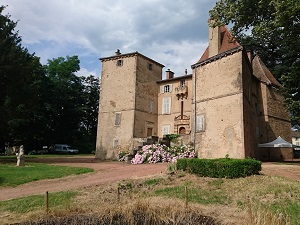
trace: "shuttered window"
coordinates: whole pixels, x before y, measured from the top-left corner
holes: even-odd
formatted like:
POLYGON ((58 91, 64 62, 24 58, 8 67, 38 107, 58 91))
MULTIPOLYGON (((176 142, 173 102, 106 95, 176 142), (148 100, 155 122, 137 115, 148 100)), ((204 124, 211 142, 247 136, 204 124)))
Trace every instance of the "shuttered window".
POLYGON ((198 132, 200 131, 204 131, 205 126, 204 125, 204 115, 202 114, 198 114, 196 118, 196 131, 198 132))
POLYGON ((121 123, 121 113, 116 113, 115 116, 115 126, 119 126, 121 123))
POLYGON ((151 100, 149 102, 149 112, 152 113, 153 113, 154 109, 154 102, 155 101, 151 100))
POLYGON ((161 86, 161 91, 160 89, 161 93, 171 93, 172 91, 172 84, 168 84, 168 85, 161 86))
POLYGON ((162 128, 162 133, 163 135, 170 134, 170 125, 164 125, 162 128))
POLYGON ((163 100, 162 110, 162 114, 170 114, 171 104, 171 97, 164 97, 163 100))

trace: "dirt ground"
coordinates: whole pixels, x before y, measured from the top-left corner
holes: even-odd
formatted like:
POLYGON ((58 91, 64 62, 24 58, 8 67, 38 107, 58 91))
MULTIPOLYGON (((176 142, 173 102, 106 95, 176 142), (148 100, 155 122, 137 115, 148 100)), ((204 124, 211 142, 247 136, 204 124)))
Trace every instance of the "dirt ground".
MULTIPOLYGON (((36 158, 28 159, 27 161, 41 162, 50 164, 93 168, 95 172, 86 174, 70 176, 62 178, 36 181, 15 187, 0 187, 0 201, 3 201, 16 198, 33 195, 44 194, 46 191, 51 192, 56 192, 69 190, 92 186, 105 185, 126 179, 151 176, 161 173, 165 173, 169 164, 165 163, 151 164, 133 165, 122 162, 103 162, 95 160, 93 156, 87 157, 80 157, 44 158, 40 159, 36 158)), ((263 163, 261 174, 263 175, 276 176, 280 176, 300 181, 300 162, 293 162, 289 164, 267 163, 263 163)))

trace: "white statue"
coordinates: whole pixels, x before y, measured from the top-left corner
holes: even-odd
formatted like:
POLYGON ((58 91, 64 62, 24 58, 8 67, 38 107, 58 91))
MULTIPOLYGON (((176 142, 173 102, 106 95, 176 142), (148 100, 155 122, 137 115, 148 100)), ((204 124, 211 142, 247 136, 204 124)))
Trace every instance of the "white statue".
POLYGON ((17 160, 17 166, 24 166, 25 164, 24 148, 24 147, 25 146, 21 145, 19 150, 20 151, 16 152, 17 160))

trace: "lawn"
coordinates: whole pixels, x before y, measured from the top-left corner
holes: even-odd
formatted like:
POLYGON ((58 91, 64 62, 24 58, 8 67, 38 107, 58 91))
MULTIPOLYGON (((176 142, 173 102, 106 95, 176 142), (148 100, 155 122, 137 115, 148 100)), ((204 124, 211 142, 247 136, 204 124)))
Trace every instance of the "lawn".
POLYGON ((80 174, 92 172, 95 170, 88 168, 71 167, 63 166, 58 166, 39 163, 28 163, 23 167, 17 167, 15 163, 9 163, 5 164, 0 164, 0 186, 10 186, 14 187, 19 185, 33 181, 44 179, 51 179, 58 178, 70 175, 80 174))

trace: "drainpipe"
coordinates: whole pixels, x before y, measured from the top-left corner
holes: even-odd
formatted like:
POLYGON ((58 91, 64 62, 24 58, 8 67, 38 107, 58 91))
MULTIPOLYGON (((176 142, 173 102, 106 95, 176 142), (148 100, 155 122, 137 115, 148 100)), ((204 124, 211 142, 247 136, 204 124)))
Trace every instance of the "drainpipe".
POLYGON ((196 149, 196 107, 197 109, 196 104, 196 81, 197 77, 196 75, 197 67, 195 67, 194 72, 194 92, 193 90, 194 94, 193 92, 194 98, 193 97, 194 101, 194 121, 193 136, 193 141, 195 151, 196 149))

